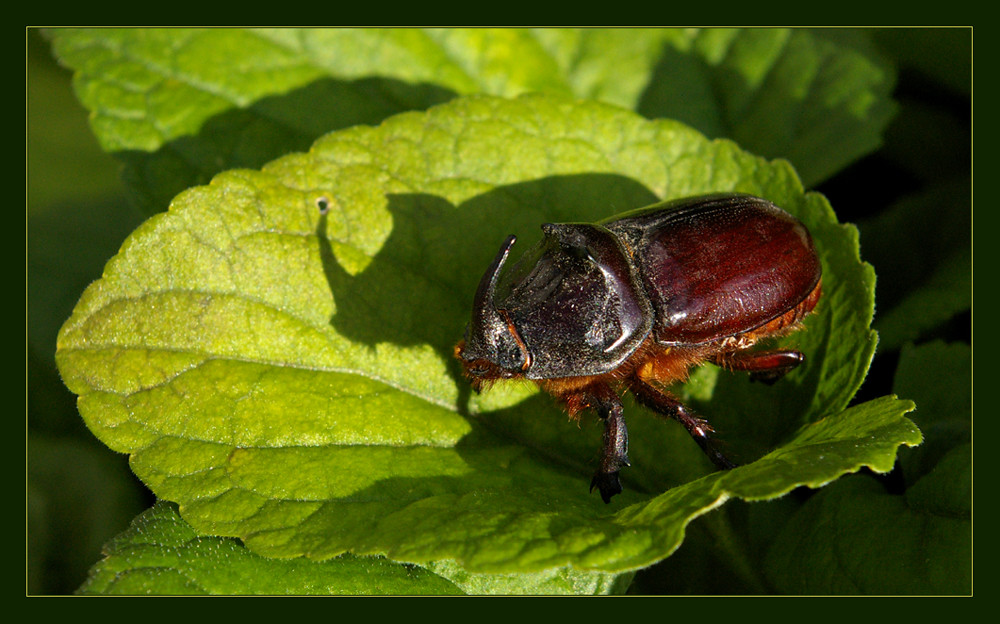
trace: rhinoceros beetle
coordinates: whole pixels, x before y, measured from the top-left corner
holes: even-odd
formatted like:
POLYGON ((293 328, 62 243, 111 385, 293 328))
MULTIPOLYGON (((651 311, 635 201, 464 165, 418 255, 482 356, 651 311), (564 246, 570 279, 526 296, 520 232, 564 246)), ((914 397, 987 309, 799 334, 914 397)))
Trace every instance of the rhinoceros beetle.
POLYGON ((805 360, 796 350, 749 351, 760 340, 793 332, 820 299, 821 267, 810 234, 800 221, 764 199, 742 194, 715 194, 661 203, 594 223, 542 224, 543 239, 505 273, 501 271, 517 237, 508 236, 478 285, 471 322, 454 350, 476 392, 499 379, 531 379, 563 404, 573 419, 584 409, 594 408, 604 422, 602 457, 589 489, 598 488, 605 503, 622 491, 619 470, 629 465, 621 391, 630 390, 640 403, 681 423, 712 461, 722 469, 734 466, 711 442, 712 427, 663 388, 687 380, 689 367, 708 361, 731 370, 749 371, 752 378, 772 384, 805 360))

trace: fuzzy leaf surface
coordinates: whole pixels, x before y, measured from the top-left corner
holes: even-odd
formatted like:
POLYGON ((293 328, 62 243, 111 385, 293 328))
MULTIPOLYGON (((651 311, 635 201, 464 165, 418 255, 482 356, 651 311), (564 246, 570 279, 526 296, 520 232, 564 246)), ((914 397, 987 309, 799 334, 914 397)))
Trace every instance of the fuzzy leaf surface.
POLYGON ((457 594, 462 592, 447 580, 414 566, 406 566, 378 558, 343 557, 324 562, 315 562, 304 559, 276 560, 254 555, 233 539, 202 536, 181 519, 173 505, 159 500, 155 505, 136 518, 129 529, 105 546, 103 559, 91 569, 89 576, 76 593, 114 595, 306 595, 375 595, 457 594))
POLYGON ((595 573, 629 571, 666 557, 679 545, 688 522, 732 497, 759 500, 779 496, 800 485, 819 486, 863 466, 889 471, 898 446, 918 444, 921 434, 904 415, 913 404, 888 397, 844 410, 864 377, 876 344, 872 329, 874 274, 858 259, 857 231, 839 224, 824 197, 805 193, 788 163, 764 161, 725 141, 711 141, 677 122, 651 121, 614 107, 551 96, 526 96, 512 100, 477 96, 389 119, 379 127, 337 131, 318 141, 308 153, 288 155, 258 170, 233 170, 179 196, 167 213, 155 216, 133 233, 96 283, 88 288, 59 335, 57 361, 89 427, 108 447, 131 455, 131 467, 158 497, 179 503, 181 516, 202 534, 240 537, 251 551, 268 556, 328 559, 346 552, 423 564, 447 560, 476 573, 536 572, 566 567, 595 573), (804 220, 816 240, 824 270, 824 297, 801 331, 783 340, 805 351, 808 363, 772 388, 708 367, 698 370, 684 397, 713 423, 744 467, 710 475, 707 461, 682 429, 627 404, 633 466, 624 473, 626 492, 608 507, 586 491, 601 433, 593 418, 575 426, 545 397, 526 385, 499 386, 478 396, 471 393, 451 352, 467 321, 476 284, 506 234, 516 232, 522 250, 538 239, 540 222, 589 221, 665 199, 719 191, 743 191, 769 198, 804 220))
POLYGON ((472 574, 451 562, 433 562, 432 571, 416 566, 396 563, 379 557, 354 557, 347 554, 321 563, 304 559, 270 559, 254 554, 233 539, 201 536, 180 517, 174 504, 159 501, 135 519, 130 527, 105 546, 103 560, 93 567, 77 594, 132 595, 204 594, 209 595, 440 595, 461 594, 540 595, 609 593, 623 588, 631 575, 595 574, 564 568, 530 574, 472 574))

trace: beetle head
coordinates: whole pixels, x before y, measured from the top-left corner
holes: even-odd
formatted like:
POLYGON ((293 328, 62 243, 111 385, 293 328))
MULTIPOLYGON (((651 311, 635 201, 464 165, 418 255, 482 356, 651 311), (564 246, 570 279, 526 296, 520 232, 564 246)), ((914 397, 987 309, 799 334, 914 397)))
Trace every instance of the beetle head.
POLYGON ((651 309, 626 254, 614 234, 602 226, 589 224, 544 224, 544 239, 524 254, 510 271, 501 276, 501 270, 515 238, 507 239, 481 281, 476 294, 472 319, 456 352, 475 388, 491 380, 519 377, 542 379, 603 374, 614 369, 635 350, 650 331, 652 324, 651 309))
POLYGON ((476 291, 472 318, 466 330, 465 337, 456 349, 456 354, 463 362, 466 372, 476 389, 486 380, 515 377, 519 372, 527 369, 531 363, 531 356, 512 323, 501 310, 497 309, 494 302, 496 286, 503 266, 516 239, 515 235, 510 235, 503 244, 489 268, 483 276, 476 291))

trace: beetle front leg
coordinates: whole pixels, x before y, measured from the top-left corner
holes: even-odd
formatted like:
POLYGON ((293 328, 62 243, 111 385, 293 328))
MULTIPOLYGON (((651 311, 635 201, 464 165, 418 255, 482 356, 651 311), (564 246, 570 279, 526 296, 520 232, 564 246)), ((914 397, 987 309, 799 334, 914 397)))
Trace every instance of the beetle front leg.
POLYGON ((727 459, 716 447, 713 443, 709 434, 715 432, 707 421, 695 415, 682 403, 666 392, 640 379, 633 379, 630 386, 636 398, 640 403, 661 414, 676 420, 683 425, 702 450, 717 467, 724 469, 733 468, 737 465, 727 459))
POLYGON ((570 401, 579 408, 594 408, 604 423, 601 458, 599 467, 592 479, 590 491, 597 487, 605 503, 610 503, 612 497, 623 490, 619 478, 620 469, 630 465, 628 458, 628 435, 624 417, 624 409, 621 401, 616 392, 609 385, 601 383, 586 388, 570 401))
POLYGON ((627 455, 628 436, 623 414, 623 407, 620 401, 616 400, 615 404, 610 406, 602 405, 598 408, 598 412, 604 421, 604 429, 602 439, 602 456, 599 469, 592 478, 590 491, 597 487, 605 504, 610 503, 611 497, 622 492, 619 476, 620 469, 630 465, 627 455))
POLYGON ((757 381, 770 385, 775 383, 789 372, 804 362, 805 356, 800 352, 792 350, 785 351, 765 351, 761 352, 739 351, 716 355, 713 361, 718 365, 731 370, 749 371, 752 380, 757 381))

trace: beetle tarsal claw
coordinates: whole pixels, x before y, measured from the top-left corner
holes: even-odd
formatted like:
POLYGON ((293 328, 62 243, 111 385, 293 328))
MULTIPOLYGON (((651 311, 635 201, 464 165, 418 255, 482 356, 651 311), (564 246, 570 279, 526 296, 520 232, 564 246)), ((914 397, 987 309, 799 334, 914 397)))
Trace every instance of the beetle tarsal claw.
POLYGON ((613 496, 623 491, 619 478, 619 471, 609 473, 605 472, 598 472, 593 476, 590 488, 590 492, 594 491, 595 487, 599 489, 603 501, 608 504, 613 496))

